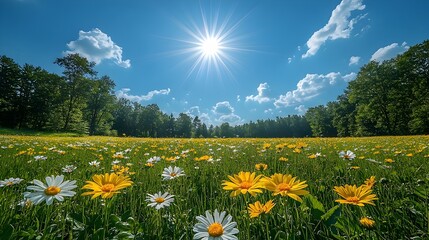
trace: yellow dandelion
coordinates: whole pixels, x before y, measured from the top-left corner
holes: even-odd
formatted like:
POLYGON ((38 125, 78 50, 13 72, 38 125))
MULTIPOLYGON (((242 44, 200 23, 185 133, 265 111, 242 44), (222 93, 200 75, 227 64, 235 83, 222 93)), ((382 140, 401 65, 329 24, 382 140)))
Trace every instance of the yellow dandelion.
POLYGON ((281 157, 280 156, 279 161, 288 161, 288 158, 284 157, 281 157))
POLYGON ((371 229, 375 227, 375 221, 370 218, 366 217, 362 217, 359 221, 360 225, 363 227, 367 229, 371 229))
POLYGON ((375 194, 372 194, 372 189, 365 186, 356 187, 356 185, 350 186, 352 185, 347 185, 343 186, 336 186, 334 187, 334 191, 338 193, 343 199, 338 199, 334 201, 341 203, 339 204, 349 204, 356 205, 362 207, 366 204, 375 205, 373 201, 378 199, 375 194))
POLYGON ((296 179, 296 177, 292 177, 292 175, 285 175, 277 173, 268 178, 264 178, 263 181, 265 184, 265 188, 270 191, 275 195, 288 196, 297 201, 302 202, 302 199, 298 195, 305 195, 309 193, 308 191, 303 189, 307 187, 306 181, 301 181, 296 179))
POLYGON ((93 191, 83 193, 82 196, 93 195, 91 199, 97 198, 99 195, 103 198, 111 198, 115 194, 120 193, 119 190, 131 186, 133 183, 128 176, 122 175, 118 175, 114 173, 104 173, 106 174, 95 175, 92 177, 93 181, 86 181, 87 184, 82 187, 82 189, 88 189, 93 191))
POLYGON ((371 176, 370 178, 366 179, 363 185, 361 186, 365 186, 369 188, 372 188, 376 182, 376 180, 375 176, 371 176))
POLYGON ((269 167, 268 166, 267 164, 259 163, 257 164, 255 164, 255 169, 258 170, 265 170, 269 167))
POLYGON ((238 172, 240 173, 233 175, 235 176, 228 176, 228 177, 231 181, 231 182, 224 180, 222 184, 224 186, 223 189, 226 190, 233 191, 230 196, 234 197, 240 194, 244 194, 248 193, 252 195, 252 196, 256 196, 258 193, 262 193, 262 189, 264 188, 264 182, 260 181, 263 175, 258 175, 257 177, 255 172, 252 173, 248 172, 238 172))
POLYGON ((358 166, 351 166, 350 168, 354 170, 357 170, 361 168, 358 166))
POLYGON ((385 159, 386 164, 387 163, 391 163, 396 162, 394 160, 389 158, 390 159, 385 159))
POLYGON ((275 205, 271 199, 270 201, 269 201, 263 205, 258 201, 253 204, 249 204, 248 211, 251 219, 259 216, 261 214, 265 213, 269 213, 271 210, 275 205))

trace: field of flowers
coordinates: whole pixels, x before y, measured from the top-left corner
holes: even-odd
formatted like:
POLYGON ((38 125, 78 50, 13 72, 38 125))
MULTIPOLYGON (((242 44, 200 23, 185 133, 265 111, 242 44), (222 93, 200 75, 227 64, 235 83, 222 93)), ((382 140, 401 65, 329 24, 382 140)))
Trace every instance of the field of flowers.
POLYGON ((399 137, 275 139, 153 139, 90 137, 42 137, 0 136, 0 239, 429 239, 429 136, 399 137))

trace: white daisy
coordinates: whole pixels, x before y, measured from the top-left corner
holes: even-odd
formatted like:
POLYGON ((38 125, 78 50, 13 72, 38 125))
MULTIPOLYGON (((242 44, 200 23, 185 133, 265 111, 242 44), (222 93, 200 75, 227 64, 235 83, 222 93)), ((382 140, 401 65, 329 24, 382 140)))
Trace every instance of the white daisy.
POLYGON ((100 163, 101 162, 99 162, 95 160, 96 161, 93 161, 89 162, 89 165, 95 167, 99 167, 100 163))
POLYGON ((164 168, 162 175, 164 181, 165 180, 170 180, 176 178, 180 176, 184 176, 185 175, 183 170, 181 168, 174 166, 175 167, 169 166, 168 168, 164 168))
POLYGON ((237 223, 232 221, 231 215, 227 215, 225 218, 226 213, 227 212, 223 211, 219 214, 218 210, 216 209, 213 215, 208 211, 206 211, 206 216, 200 215, 195 218, 199 221, 194 225, 193 230, 195 234, 192 239, 217 240, 235 240, 239 239, 234 235, 240 232, 236 227, 237 223))
POLYGON ((41 160, 45 160, 48 158, 45 156, 39 155, 35 155, 37 156, 34 156, 35 161, 41 160))
POLYGON ((62 168, 62 172, 66 173, 70 173, 74 171, 77 167, 76 167, 73 165, 66 165, 66 166, 62 168))
POLYGON ((339 154, 339 156, 346 160, 353 160, 356 156, 352 151, 348 150, 347 152, 341 151, 339 154))
POLYGON ((37 205, 45 200, 47 205, 51 205, 54 199, 59 201, 63 201, 65 197, 69 197, 73 196, 77 193, 73 191, 70 191, 78 186, 75 185, 76 181, 74 180, 72 181, 68 180, 64 181, 64 175, 56 176, 51 176, 45 177, 46 184, 36 179, 32 180, 35 185, 28 186, 27 189, 35 192, 23 192, 24 197, 28 199, 37 205))
POLYGON ((0 187, 8 186, 12 186, 13 185, 18 184, 22 181, 24 180, 20 178, 8 178, 10 179, 5 179, 1 181, 0 182, 0 187))
POLYGON ((162 159, 160 157, 156 156, 150 158, 145 162, 154 164, 160 161, 162 159))
POLYGON ((147 194, 148 196, 146 199, 146 201, 150 203, 146 206, 148 206, 156 208, 156 210, 158 210, 165 207, 169 207, 172 202, 174 202, 174 195, 171 195, 167 192, 166 191, 163 195, 161 192, 159 192, 152 195, 153 194, 147 194))

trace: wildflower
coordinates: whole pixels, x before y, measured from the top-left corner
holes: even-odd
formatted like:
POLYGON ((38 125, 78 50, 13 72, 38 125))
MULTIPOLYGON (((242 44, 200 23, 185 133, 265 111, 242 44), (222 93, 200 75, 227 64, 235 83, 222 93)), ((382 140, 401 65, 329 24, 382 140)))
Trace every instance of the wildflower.
POLYGON ((265 150, 268 150, 271 146, 272 145, 268 143, 264 143, 262 148, 265 150))
POLYGON ((26 198, 24 198, 24 199, 20 201, 17 205, 23 208, 25 207, 28 208, 32 206, 33 204, 33 203, 30 199, 26 198))
POLYGON ((240 173, 233 175, 235 176, 228 176, 228 178, 233 182, 226 181, 224 180, 222 184, 224 186, 223 189, 225 190, 234 191, 229 194, 233 197, 234 197, 240 194, 244 194, 248 193, 252 195, 252 196, 256 196, 256 194, 261 193, 264 186, 262 181, 260 181, 263 175, 259 175, 255 177, 256 173, 254 171, 253 173, 247 172, 238 172, 240 173))
POLYGON ((0 182, 0 187, 11 186, 17 184, 18 184, 22 181, 24 180, 20 178, 7 178, 9 179, 5 179, 1 181, 0 182))
POLYGON ((406 154, 407 157, 413 157, 413 153, 408 153, 410 154, 406 154))
POLYGON ((117 165, 121 162, 119 160, 116 160, 112 161, 111 165, 117 165))
POLYGON ((334 201, 341 203, 342 204, 349 204, 356 205, 362 207, 366 204, 376 205, 372 202, 378 199, 375 194, 372 194, 372 190, 369 188, 365 186, 356 187, 356 185, 350 186, 352 185, 347 185, 343 186, 336 186, 334 187, 334 191, 338 193, 343 199, 338 199, 334 201))
POLYGON ((255 169, 258 170, 265 170, 269 167, 268 166, 267 164, 259 163, 255 165, 255 169))
POLYGON ((164 170, 161 176, 163 177, 163 180, 170 180, 178 177, 183 176, 185 175, 183 169, 182 169, 179 167, 173 166, 175 167, 169 166, 168 168, 164 168, 164 170))
POLYGON ((359 221, 360 225, 363 227, 367 229, 371 229, 375 227, 375 221, 370 218, 366 217, 362 217, 359 221))
POLYGON ((270 191, 275 195, 288 196, 297 201, 302 202, 302 199, 298 195, 305 195, 309 193, 308 191, 303 189, 307 187, 306 181, 301 181, 296 179, 296 177, 292 177, 292 175, 285 175, 277 173, 268 178, 264 178, 265 188, 270 191))
POLYGON ((41 160, 45 160, 48 158, 46 156, 38 155, 36 156, 34 156, 34 160, 36 161, 41 160))
POLYGON ((70 173, 74 171, 77 167, 76 167, 73 165, 66 165, 66 166, 62 168, 62 172, 66 173, 70 173))
POLYGON ((169 207, 172 202, 174 202, 174 195, 171 195, 167 192, 163 194, 160 192, 153 194, 147 194, 148 196, 146 199, 146 201, 150 203, 146 206, 148 206, 156 208, 156 210, 158 210, 165 207, 169 207))
POLYGON ((82 196, 93 195, 91 199, 93 199, 99 196, 103 198, 111 198, 115 194, 120 193, 119 190, 123 189, 132 185, 133 183, 128 176, 122 175, 118 175, 114 173, 105 173, 104 175, 102 174, 97 175, 97 174, 92 177, 93 181, 86 181, 87 184, 82 187, 82 189, 86 189, 93 190, 90 192, 86 192, 82 194, 82 196))
POLYGON ((341 151, 339 154, 339 156, 346 160, 353 160, 356 156, 352 151, 348 150, 347 152, 341 151))
POLYGON ((154 166, 154 164, 149 162, 145 164, 145 167, 150 168, 154 166))
POLYGON ((213 158, 211 156, 205 155, 203 156, 202 156, 198 158, 199 157, 194 158, 195 161, 206 161, 213 160, 213 158))
POLYGON ((89 165, 95 167, 99 167, 100 163, 101 162, 96 161, 93 161, 89 162, 89 165))
POLYGON ((58 176, 49 176, 45 178, 46 184, 38 180, 34 179, 33 182, 36 185, 31 185, 27 187, 28 190, 32 190, 35 192, 23 192, 24 197, 32 201, 36 205, 46 200, 46 205, 52 205, 54 198, 60 202, 64 200, 64 197, 70 197, 75 195, 77 193, 70 191, 78 186, 75 185, 76 181, 74 180, 72 181, 68 180, 64 181, 64 175, 60 175, 58 176))
POLYGON ((387 163, 391 163, 396 162, 394 160, 389 158, 390 159, 385 159, 386 164, 387 163))
POLYGON ((366 179, 363 185, 361 186, 365 186, 369 188, 372 188, 376 181, 375 178, 375 176, 371 176, 370 178, 366 179))
POLYGON ((194 233, 193 239, 197 239, 230 240, 235 240, 239 239, 234 235, 239 233, 239 231, 236 227, 237 223, 232 221, 232 217, 228 214, 225 218, 226 213, 227 212, 223 211, 219 214, 218 210, 216 208, 213 215, 208 211, 206 211, 205 216, 201 215, 196 217, 198 221, 193 228, 194 233))
POLYGON ((357 170, 361 168, 358 166, 351 166, 350 168, 354 170, 357 170))
POLYGON ((261 214, 265 213, 269 213, 271 210, 275 205, 271 199, 270 201, 269 201, 263 205, 258 201, 253 204, 249 204, 248 211, 251 218, 253 218, 257 217, 261 214))
POLYGON ((150 163, 152 163, 153 164, 158 162, 162 159, 160 157, 156 156, 150 158, 145 162, 150 163))
POLYGON ((288 161, 288 158, 284 157, 281 157, 280 156, 279 161, 288 161))

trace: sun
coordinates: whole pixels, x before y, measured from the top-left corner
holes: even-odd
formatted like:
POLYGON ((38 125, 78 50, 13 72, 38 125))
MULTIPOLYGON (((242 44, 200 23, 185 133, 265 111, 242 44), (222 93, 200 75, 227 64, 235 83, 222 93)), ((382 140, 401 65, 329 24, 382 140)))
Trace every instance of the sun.
POLYGON ((208 57, 217 56, 220 54, 221 48, 221 44, 219 39, 214 37, 208 37, 201 42, 201 51, 204 56, 208 57))
POLYGON ((244 44, 240 41, 244 39, 236 35, 236 31, 247 15, 240 19, 236 19, 232 12, 224 16, 218 11, 207 14, 201 7, 201 17, 199 21, 182 22, 178 22, 180 28, 188 35, 188 39, 175 39, 185 44, 183 48, 175 52, 175 54, 184 54, 189 56, 184 63, 191 62, 187 78, 194 76, 200 80, 203 76, 210 78, 214 75, 219 79, 226 77, 233 78, 231 67, 238 62, 233 55, 237 52, 250 50, 243 48, 244 44))

